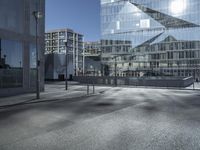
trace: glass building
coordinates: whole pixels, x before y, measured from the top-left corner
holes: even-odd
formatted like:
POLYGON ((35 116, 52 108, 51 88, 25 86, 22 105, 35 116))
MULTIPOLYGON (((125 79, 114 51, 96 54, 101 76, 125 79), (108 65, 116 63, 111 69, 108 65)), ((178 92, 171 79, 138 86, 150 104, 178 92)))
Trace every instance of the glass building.
POLYGON ((105 66, 108 66, 109 74, 113 76, 114 66, 117 65, 117 75, 122 76, 132 76, 155 75, 186 76, 193 76, 198 80, 200 73, 200 0, 101 0, 101 22, 102 52, 103 62, 105 66), (116 65, 113 58, 117 59, 117 63, 116 65))
MULTIPOLYGON (((33 11, 40 11, 45 15, 45 0, 0 0, 0 61, 0 96, 4 96, 22 93, 35 91, 36 77, 36 36, 35 38, 36 32, 36 24, 35 19, 33 15, 33 11)), ((39 20, 38 29, 38 43, 39 54, 41 62, 40 73, 41 71, 41 90, 45 89, 44 88, 43 75, 44 69, 43 64, 44 66, 44 61, 43 57, 44 51, 44 15, 43 18, 39 20)))
POLYGON ((84 68, 83 68, 84 70, 84 76, 101 76, 101 70, 102 72, 101 63, 101 45, 100 41, 95 41, 93 42, 84 42, 84 60, 83 58, 84 62, 84 66, 83 64, 84 68))

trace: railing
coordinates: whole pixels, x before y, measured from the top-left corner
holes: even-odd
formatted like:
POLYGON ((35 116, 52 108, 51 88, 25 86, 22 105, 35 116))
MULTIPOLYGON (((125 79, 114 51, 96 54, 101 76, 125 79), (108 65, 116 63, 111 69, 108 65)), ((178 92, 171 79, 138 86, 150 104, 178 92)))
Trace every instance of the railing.
POLYGON ((139 78, 129 77, 100 77, 88 76, 90 77, 84 76, 77 76, 72 78, 74 79, 73 80, 77 81, 83 84, 91 84, 110 85, 116 85, 115 82, 116 79, 117 85, 137 86, 146 86, 163 87, 167 87, 182 88, 187 87, 193 84, 194 82, 194 81, 193 77, 182 78, 180 77, 143 77, 139 78))

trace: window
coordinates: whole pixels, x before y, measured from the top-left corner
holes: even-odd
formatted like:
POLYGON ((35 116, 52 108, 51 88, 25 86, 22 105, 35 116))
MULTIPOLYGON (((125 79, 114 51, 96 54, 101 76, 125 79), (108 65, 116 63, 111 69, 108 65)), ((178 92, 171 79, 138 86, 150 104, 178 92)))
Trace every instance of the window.
POLYGON ((17 32, 22 33, 23 31, 23 20, 24 14, 23 16, 24 5, 21 4, 23 4, 23 0, 0 0, 0 28, 6 29, 17 32))
POLYGON ((36 46, 32 44, 30 46, 29 56, 30 60, 30 84, 29 82, 30 86, 30 87, 34 87, 36 83, 36 46))
POLYGON ((9 88, 22 87, 23 85, 23 67, 22 50, 22 44, 16 41, 5 40, 1 40, 0 38, 0 88, 9 88))

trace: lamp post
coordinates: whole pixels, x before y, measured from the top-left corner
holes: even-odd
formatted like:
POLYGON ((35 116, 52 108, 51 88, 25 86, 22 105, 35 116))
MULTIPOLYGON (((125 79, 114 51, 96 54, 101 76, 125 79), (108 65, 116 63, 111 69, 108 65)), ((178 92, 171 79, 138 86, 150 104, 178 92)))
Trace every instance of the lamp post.
POLYGON ((114 59, 114 85, 117 86, 117 57, 120 57, 117 55, 115 55, 111 58, 114 59))
POLYGON ((66 69, 66 74, 65 77, 66 75, 65 82, 65 89, 68 90, 68 83, 67 79, 68 75, 68 53, 67 40, 64 41, 66 48, 66 57, 65 55, 66 59, 65 57, 66 69))
POLYGON ((117 57, 116 59, 117 56, 114 57, 115 61, 115 78, 114 83, 116 87, 117 85, 117 57))
MULTIPOLYGON (((83 71, 82 75, 85 76, 85 44, 83 41, 83 54, 82 52, 83 56, 83 68, 82 73, 83 71)), ((84 39, 82 40, 84 41, 84 39)))
POLYGON ((33 11, 33 15, 35 19, 36 23, 35 26, 36 32, 36 36, 35 34, 36 38, 35 38, 36 40, 36 99, 40 99, 40 61, 38 49, 38 20, 43 17, 41 12, 37 11, 33 11))

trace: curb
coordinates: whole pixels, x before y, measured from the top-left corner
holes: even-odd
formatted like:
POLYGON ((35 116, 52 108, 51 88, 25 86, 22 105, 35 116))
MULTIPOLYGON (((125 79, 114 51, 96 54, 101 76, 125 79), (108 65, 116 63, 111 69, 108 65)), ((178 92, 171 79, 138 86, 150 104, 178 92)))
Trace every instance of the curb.
MULTIPOLYGON (((68 102, 71 98, 71 100, 74 99, 86 98, 87 97, 97 96, 103 93, 101 92, 94 94, 85 95, 74 97, 70 97, 64 98, 66 97, 52 99, 52 98, 47 99, 47 98, 36 100, 38 99, 33 99, 20 102, 6 105, 0 105, 0 109, 4 109, 18 106, 28 105, 40 103, 54 102, 59 101, 64 101, 68 100, 68 102)), ((78 102, 76 101, 70 101, 73 102, 78 102)))

